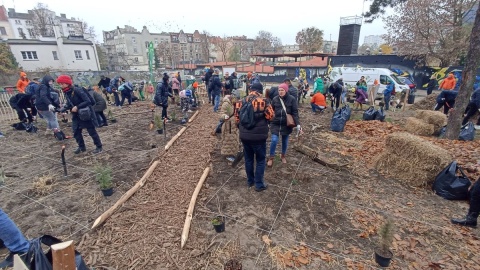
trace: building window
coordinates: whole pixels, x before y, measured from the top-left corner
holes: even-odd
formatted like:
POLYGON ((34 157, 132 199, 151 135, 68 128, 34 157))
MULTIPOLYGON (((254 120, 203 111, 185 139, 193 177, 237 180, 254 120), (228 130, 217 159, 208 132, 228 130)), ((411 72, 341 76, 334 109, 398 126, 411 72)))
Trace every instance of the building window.
POLYGON ((136 41, 135 37, 133 37, 131 38, 132 42, 132 43, 136 43, 136 41))
POLYGON ((30 28, 28 30, 27 28, 30 37, 32 38, 36 37, 34 29, 30 28))
POLYGON ((74 50, 75 56, 77 61, 78 60, 82 60, 82 55, 80 50, 74 50))
POLYGON ((25 35, 22 28, 17 28, 19 35, 19 36, 23 38, 25 35))
POLYGON ((36 51, 21 51, 22 56, 23 60, 38 60, 37 54, 36 51))
POLYGON ((15 20, 16 25, 17 24, 21 24, 21 21, 19 20, 15 20))
POLYGON ((26 25, 32 25, 32 21, 31 20, 27 20, 26 23, 26 25))
POLYGON ((53 59, 55 60, 59 60, 57 51, 52 51, 53 59))
POLYGON ((135 57, 134 60, 135 63, 138 63, 139 61, 138 57, 135 57))
POLYGON ((138 51, 137 47, 133 47, 133 53, 136 54, 138 53, 138 51))
POLYGON ((154 44, 157 45, 158 43, 158 39, 156 38, 154 38, 154 44))
POLYGON ((3 35, 7 35, 6 32, 6 31, 5 27, 0 27, 0 34, 3 35))
POLYGON ((75 36, 76 32, 72 30, 69 30, 69 35, 71 36, 75 36))
POLYGON ((89 51, 87 50, 85 51, 87 59, 87 60, 91 60, 90 59, 89 51))

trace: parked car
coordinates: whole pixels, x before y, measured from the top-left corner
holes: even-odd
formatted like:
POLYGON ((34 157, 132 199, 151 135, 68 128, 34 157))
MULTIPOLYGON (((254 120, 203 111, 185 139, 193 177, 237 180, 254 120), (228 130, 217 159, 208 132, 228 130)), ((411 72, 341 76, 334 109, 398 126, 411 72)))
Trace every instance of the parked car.
POLYGON ((410 78, 404 77, 398 77, 401 82, 409 86, 410 90, 410 93, 412 93, 416 92, 416 85, 410 78))

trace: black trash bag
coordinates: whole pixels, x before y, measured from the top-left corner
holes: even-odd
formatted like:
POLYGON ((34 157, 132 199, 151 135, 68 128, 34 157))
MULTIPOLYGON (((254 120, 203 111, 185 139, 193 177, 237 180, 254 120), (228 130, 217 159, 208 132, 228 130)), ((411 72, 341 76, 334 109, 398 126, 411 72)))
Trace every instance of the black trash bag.
POLYGON ((333 115, 331 122, 331 130, 335 132, 343 132, 347 119, 345 115, 343 114, 341 108, 340 110, 336 110, 334 114, 333 115))
POLYGON ((471 184, 470 180, 465 174, 460 166, 458 166, 456 161, 452 161, 444 170, 437 175, 431 189, 438 195, 448 200, 468 200, 469 194, 468 190, 471 184), (459 169, 461 176, 457 176, 456 174, 459 169))
POLYGON ((343 115, 346 120, 346 121, 350 120, 350 119, 352 112, 351 107, 350 109, 349 105, 346 105, 341 108, 341 114, 343 115))
POLYGON ((19 130, 26 130, 27 124, 24 122, 18 122, 20 123, 16 123, 11 125, 14 129, 19 130))
POLYGON ((386 114, 382 106, 377 112, 375 116, 375 119, 373 120, 378 120, 382 122, 384 122, 386 117, 386 114))
POLYGON ((363 116, 363 120, 368 121, 375 120, 375 115, 376 117, 377 111, 373 106, 371 106, 364 112, 363 116))
POLYGON ((459 136, 459 140, 468 141, 473 141, 475 136, 475 132, 474 125, 472 122, 468 122, 468 123, 462 126, 459 136))
MULTIPOLYGON (((42 244, 49 247, 55 244, 63 242, 61 240, 49 235, 44 235, 40 237, 32 240, 29 250, 25 257, 25 263, 30 270, 53 270, 52 263, 52 254, 51 249, 48 249, 47 253, 43 253, 42 244)), ((75 250, 75 262, 77 270, 89 270, 84 261, 80 253, 75 250)))
POLYGON ((26 126, 26 132, 31 133, 35 133, 39 130, 38 129, 33 123, 28 123, 26 126))

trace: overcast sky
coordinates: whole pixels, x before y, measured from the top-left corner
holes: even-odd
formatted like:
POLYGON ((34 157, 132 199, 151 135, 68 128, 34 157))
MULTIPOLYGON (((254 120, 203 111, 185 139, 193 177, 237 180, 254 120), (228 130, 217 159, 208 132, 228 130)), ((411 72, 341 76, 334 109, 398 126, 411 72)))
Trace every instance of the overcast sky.
MULTIPOLYGON (((238 1, 201 1, 197 0, 169 1, 155 1, 139 0, 129 1, 89 0, 74 1, 62 0, 0 0, 6 8, 15 8, 17 12, 26 13, 28 9, 33 9, 40 2, 45 4, 58 15, 64 12, 68 18, 74 17, 82 19, 95 28, 98 41, 103 42, 102 30, 113 30, 118 26, 131 25, 140 31, 145 24, 151 32, 176 32, 181 29, 188 33, 198 30, 201 32, 205 30, 217 36, 245 35, 249 38, 255 38, 260 30, 265 30, 280 38, 284 45, 295 44, 295 34, 303 28, 314 26, 324 31, 324 40, 338 40, 340 17, 361 15, 365 0, 339 0, 331 1, 305 0, 300 2, 292 1, 286 1, 290 4, 283 4, 279 1, 242 0, 238 1)), ((366 35, 376 35, 385 33, 382 20, 378 20, 371 24, 363 24, 360 37, 360 45, 366 35)), ((365 2, 364 10, 367 10, 370 2, 365 2)))

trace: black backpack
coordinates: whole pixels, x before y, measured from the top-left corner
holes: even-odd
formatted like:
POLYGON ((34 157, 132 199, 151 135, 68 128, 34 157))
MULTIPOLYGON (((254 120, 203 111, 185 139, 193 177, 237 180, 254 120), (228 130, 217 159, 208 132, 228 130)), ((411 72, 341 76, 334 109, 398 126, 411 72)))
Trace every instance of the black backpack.
POLYGON ((96 102, 92 94, 91 96, 87 88, 83 87, 81 87, 81 88, 86 94, 89 99, 90 100, 91 106, 95 106, 96 104, 96 102))
POLYGON ((240 123, 243 127, 249 130, 255 127, 256 124, 255 119, 254 108, 252 102, 256 98, 254 97, 249 98, 251 99, 244 98, 242 105, 239 111, 239 115, 240 123))

